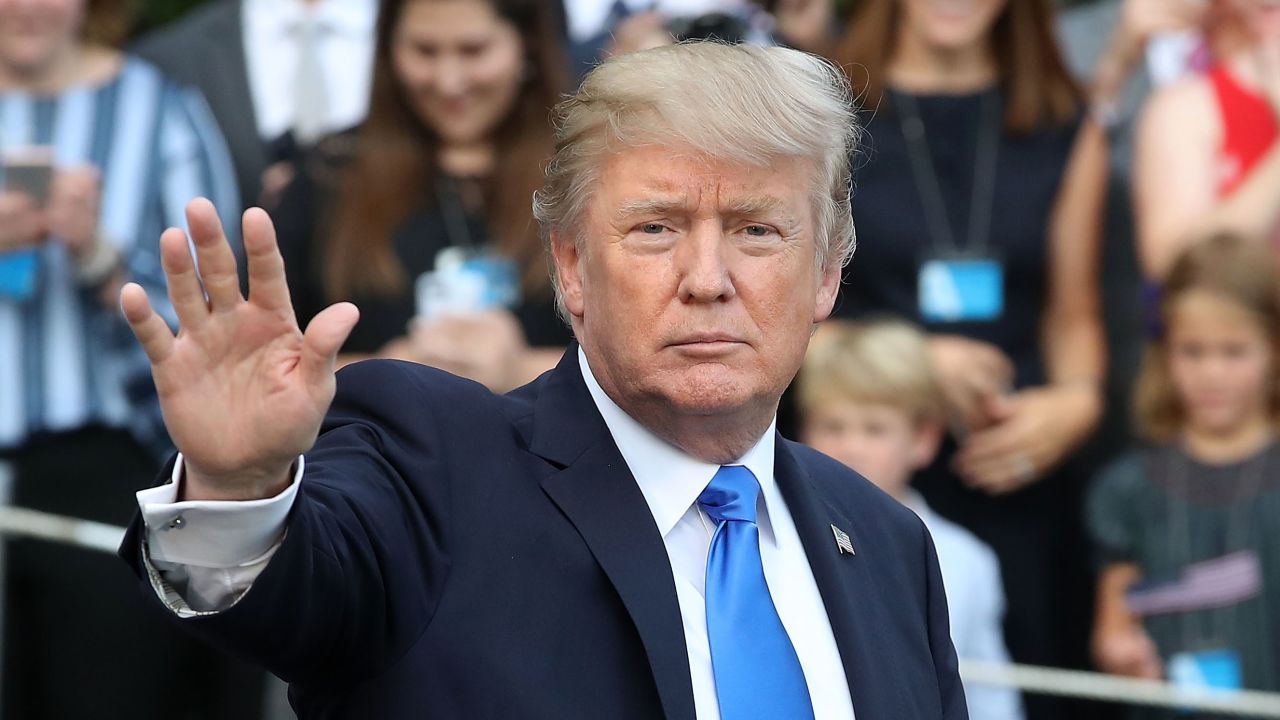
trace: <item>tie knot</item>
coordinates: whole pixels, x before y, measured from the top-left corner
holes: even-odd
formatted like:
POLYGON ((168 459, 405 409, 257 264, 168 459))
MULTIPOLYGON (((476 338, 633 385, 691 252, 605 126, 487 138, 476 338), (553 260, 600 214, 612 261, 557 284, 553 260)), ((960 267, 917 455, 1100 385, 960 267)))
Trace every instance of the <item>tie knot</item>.
POLYGON ((756 523, 756 502, 760 488, 757 478, 746 466, 733 465, 721 467, 698 498, 698 505, 715 521, 736 520, 756 523))

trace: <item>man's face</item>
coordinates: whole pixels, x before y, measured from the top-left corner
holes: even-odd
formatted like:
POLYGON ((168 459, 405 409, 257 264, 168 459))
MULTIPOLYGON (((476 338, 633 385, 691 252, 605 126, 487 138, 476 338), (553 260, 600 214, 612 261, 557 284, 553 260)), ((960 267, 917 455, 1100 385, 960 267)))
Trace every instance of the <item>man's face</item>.
POLYGON ((583 245, 579 249, 570 237, 555 237, 554 248, 566 304, 577 335, 603 388, 626 410, 636 417, 713 416, 744 412, 774 412, 779 397, 801 364, 813 323, 826 318, 832 307, 840 276, 839 263, 820 271, 816 259, 812 160, 783 157, 762 169, 652 146, 624 150, 606 158, 583 222, 583 245))

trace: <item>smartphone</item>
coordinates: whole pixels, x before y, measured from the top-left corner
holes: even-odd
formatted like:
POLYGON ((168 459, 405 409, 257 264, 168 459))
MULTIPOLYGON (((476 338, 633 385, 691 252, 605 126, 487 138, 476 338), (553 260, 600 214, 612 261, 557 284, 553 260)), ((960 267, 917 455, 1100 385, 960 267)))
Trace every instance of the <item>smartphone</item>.
POLYGON ((36 293, 39 271, 39 263, 38 252, 32 248, 0 253, 0 301, 6 300, 24 302, 32 298, 36 293))
POLYGON ((3 152, 2 163, 3 190, 7 192, 20 192, 33 198, 38 205, 43 206, 48 202, 53 173, 53 153, 51 148, 40 146, 7 149, 3 152))

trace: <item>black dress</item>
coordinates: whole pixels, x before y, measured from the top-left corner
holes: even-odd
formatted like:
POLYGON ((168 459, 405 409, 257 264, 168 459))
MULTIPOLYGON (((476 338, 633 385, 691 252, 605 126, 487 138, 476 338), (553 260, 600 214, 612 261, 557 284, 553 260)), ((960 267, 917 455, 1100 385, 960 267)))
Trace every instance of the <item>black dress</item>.
MULTIPOLYGON (((483 219, 460 211, 461 201, 451 180, 443 178, 438 192, 424 188, 422 204, 396 227, 393 242, 394 250, 408 280, 404 291, 393 295, 372 294, 345 298, 359 306, 362 315, 343 348, 343 352, 368 354, 376 353, 390 341, 405 335, 409 324, 416 313, 413 279, 435 268, 436 256, 445 248, 456 245, 483 247, 489 241, 483 219), (442 211, 441 200, 458 204, 442 211)), ((273 213, 295 312, 301 327, 332 302, 322 277, 322 231, 327 209, 333 206, 335 181, 345 162, 341 159, 313 157, 287 189, 277 210, 273 213)), ((533 347, 565 347, 573 337, 569 327, 557 317, 550 287, 544 291, 526 292, 519 303, 510 309, 519 322, 528 344, 533 347)))
MULTIPOLYGON (((1079 124, 1069 123, 1018 136, 1002 130, 998 138, 987 249, 1002 260, 1004 271, 1004 312, 995 320, 980 322, 929 323, 918 310, 917 281, 921 259, 935 249, 902 126, 889 99, 874 112, 864 113, 864 150, 853 160, 855 181, 853 211, 859 246, 846 272, 835 312, 836 317, 897 316, 917 323, 931 333, 954 334, 991 343, 1007 354, 1015 368, 1015 385, 1020 388, 1042 384, 1047 380, 1040 342, 1041 322, 1047 299, 1050 219, 1079 124)), ((947 469, 957 446, 949 440, 933 465, 916 476, 916 486, 939 513, 963 525, 993 547, 1000 559, 1008 604, 1005 624, 1008 646, 1015 661, 1051 665, 1081 664, 1091 600, 1084 552, 1076 559, 1080 538, 1081 473, 1066 466, 1024 490, 1000 498, 969 490, 947 469)), ((972 95, 914 96, 952 231, 962 249, 967 238, 977 155, 984 118, 1001 116, 983 108, 1002 109, 997 89, 972 95)), ((1030 696, 1027 707, 1030 718, 1061 717, 1061 711, 1042 697, 1030 696)))

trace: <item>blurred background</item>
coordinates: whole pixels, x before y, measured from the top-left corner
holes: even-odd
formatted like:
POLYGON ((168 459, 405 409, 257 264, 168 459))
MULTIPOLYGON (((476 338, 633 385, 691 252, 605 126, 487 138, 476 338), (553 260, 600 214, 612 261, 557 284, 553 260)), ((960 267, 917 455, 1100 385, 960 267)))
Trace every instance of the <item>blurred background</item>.
MULTIPOLYGON (((556 311, 530 201, 555 142, 548 111, 600 59, 690 38, 786 46, 825 56, 847 72, 858 99, 864 143, 851 161, 858 242, 832 319, 821 324, 799 379, 779 409, 779 430, 843 461, 920 514, 937 543, 973 718, 1218 718, 1175 695, 1177 689, 1280 692, 1280 130, 1280 1, 1261 0, 0 0, 0 529, 4 544, 0 718, 291 718, 284 682, 197 644, 140 602, 141 585, 111 551, 137 506, 133 493, 162 481, 171 453, 145 359, 119 315, 115 299, 124 281, 140 282, 167 318, 157 240, 196 195, 212 198, 230 229, 244 207, 263 206, 275 221, 300 323, 335 301, 355 300, 363 315, 339 359, 393 358, 434 365, 506 393, 551 368, 573 339, 556 311), (1060 674, 1035 682, 1009 669, 1028 666, 1099 673, 1076 685, 1060 674), (1162 683, 1165 700, 1101 682, 1102 675, 1162 683)), ((1251 696, 1254 717, 1280 717, 1280 695, 1251 696)))

